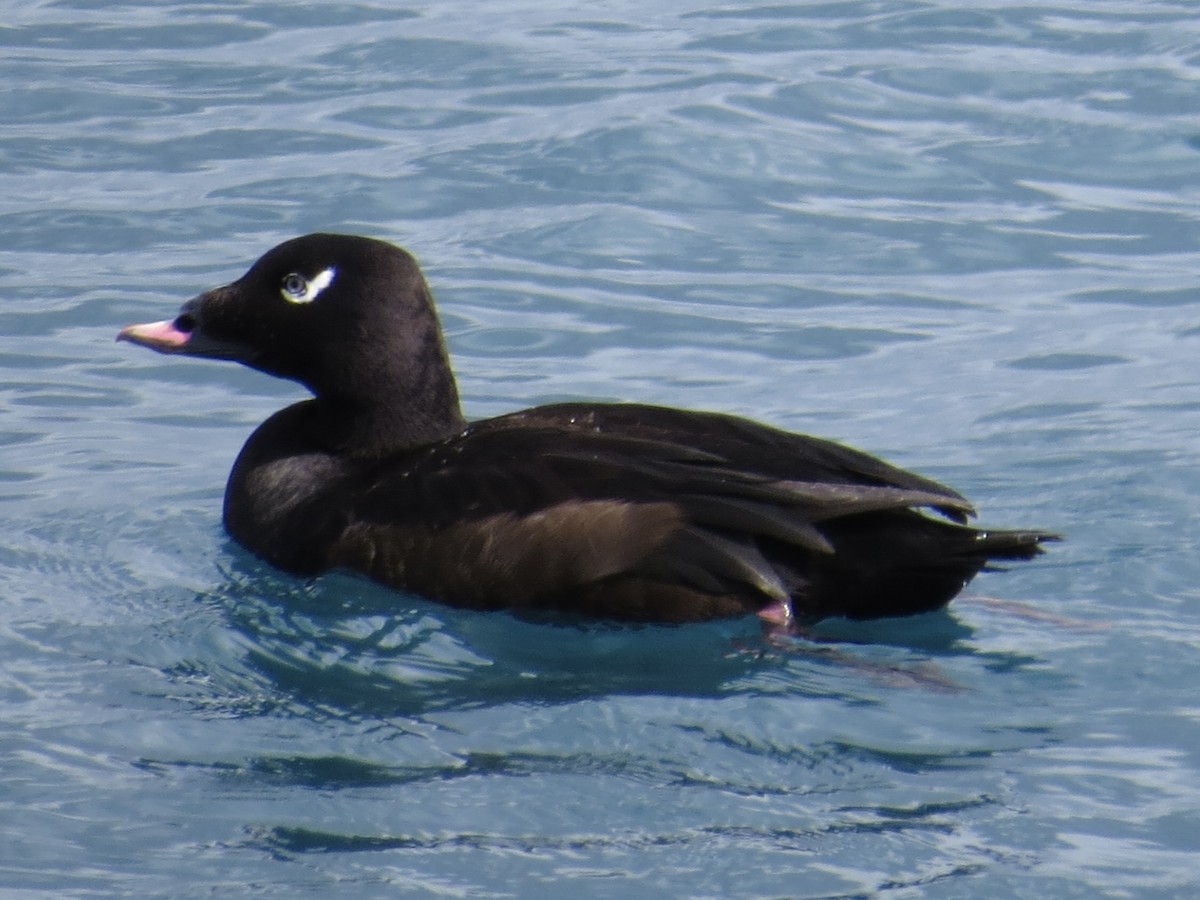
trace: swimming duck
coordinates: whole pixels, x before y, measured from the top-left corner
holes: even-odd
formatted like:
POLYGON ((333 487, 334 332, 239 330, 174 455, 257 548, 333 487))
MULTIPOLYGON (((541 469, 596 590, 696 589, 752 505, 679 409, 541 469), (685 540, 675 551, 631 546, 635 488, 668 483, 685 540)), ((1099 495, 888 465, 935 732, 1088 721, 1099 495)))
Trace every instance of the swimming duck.
POLYGON ((941 608, 993 560, 1028 560, 1056 535, 1036 530, 980 530, 964 524, 974 511, 962 494, 843 445, 724 414, 638 404, 558 403, 473 422, 465 420, 430 290, 413 256, 390 243, 353 235, 313 234, 287 241, 264 254, 239 280, 194 297, 172 319, 127 327, 117 337, 165 353, 232 360, 308 387, 314 397, 274 413, 250 436, 233 466, 224 498, 223 523, 234 540, 278 568, 303 576, 346 568, 395 588, 458 607, 486 610, 557 611, 612 620, 676 623, 755 614, 774 622, 903 616, 941 608))

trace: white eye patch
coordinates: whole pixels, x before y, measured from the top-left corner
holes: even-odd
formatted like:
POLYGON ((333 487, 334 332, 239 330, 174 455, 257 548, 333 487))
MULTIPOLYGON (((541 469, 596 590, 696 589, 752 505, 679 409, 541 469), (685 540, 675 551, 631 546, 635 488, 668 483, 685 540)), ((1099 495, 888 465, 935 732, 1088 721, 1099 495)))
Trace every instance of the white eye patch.
POLYGON ((296 304, 306 304, 315 301, 318 297, 333 281, 336 274, 335 268, 330 267, 321 271, 310 280, 298 273, 292 273, 284 277, 281 283, 280 290, 281 296, 288 302, 296 304))

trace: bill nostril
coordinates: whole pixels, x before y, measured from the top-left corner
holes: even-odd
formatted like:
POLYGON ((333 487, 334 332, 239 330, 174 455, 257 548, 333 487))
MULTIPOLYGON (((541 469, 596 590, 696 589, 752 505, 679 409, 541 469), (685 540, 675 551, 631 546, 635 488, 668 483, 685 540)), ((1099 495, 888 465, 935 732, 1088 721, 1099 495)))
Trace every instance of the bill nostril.
POLYGON ((183 312, 175 319, 173 325, 179 331, 185 333, 190 333, 195 330, 197 323, 193 315, 187 312, 183 312))

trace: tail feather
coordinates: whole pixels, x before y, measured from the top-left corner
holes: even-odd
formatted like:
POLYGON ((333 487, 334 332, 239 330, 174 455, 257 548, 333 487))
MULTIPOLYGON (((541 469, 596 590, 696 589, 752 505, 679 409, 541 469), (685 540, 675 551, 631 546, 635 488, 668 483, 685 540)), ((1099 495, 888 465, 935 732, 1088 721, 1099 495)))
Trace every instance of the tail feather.
POLYGON ((1029 560, 1043 553, 1042 543, 1059 541, 1063 538, 1056 533, 1037 531, 981 531, 975 534, 973 544, 969 545, 968 553, 972 556, 983 557, 988 560, 1029 560))
POLYGON ((1029 560, 1041 554, 1045 543, 1062 539, 1052 532, 1029 530, 984 530, 931 518, 915 512, 859 514, 825 522, 822 529, 837 551, 833 554, 807 558, 805 565, 795 569, 793 604, 797 616, 815 619, 831 616, 864 619, 911 615, 944 607, 978 572, 995 569, 994 562, 1029 560))

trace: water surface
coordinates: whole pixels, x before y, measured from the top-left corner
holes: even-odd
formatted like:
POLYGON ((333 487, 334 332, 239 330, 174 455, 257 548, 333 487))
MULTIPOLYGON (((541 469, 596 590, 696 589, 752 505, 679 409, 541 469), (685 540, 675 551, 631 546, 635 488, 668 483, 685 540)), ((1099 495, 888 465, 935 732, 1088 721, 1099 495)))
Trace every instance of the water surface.
POLYGON ((420 896, 523 897, 1187 896, 1199 889, 1200 773, 1198 497, 1200 201, 1200 19, 1185 2, 670 4, 297 4, 42 2, 9 10, 0 33, 0 361, 3 614, 0 618, 0 887, 17 896, 420 896), (165 317, 196 292, 232 278, 277 241, 316 229, 359 232, 403 243, 422 260, 437 295, 468 411, 475 417, 572 397, 720 409, 849 442, 952 484, 980 503, 986 523, 1059 529, 1071 538, 1035 564, 981 577, 947 612, 903 621, 825 624, 816 643, 768 645, 752 621, 674 628, 557 627, 447 609, 338 575, 305 582, 273 571, 232 545, 220 530, 220 497, 230 462, 252 427, 302 391, 233 366, 158 357, 112 341, 120 325, 165 317))

